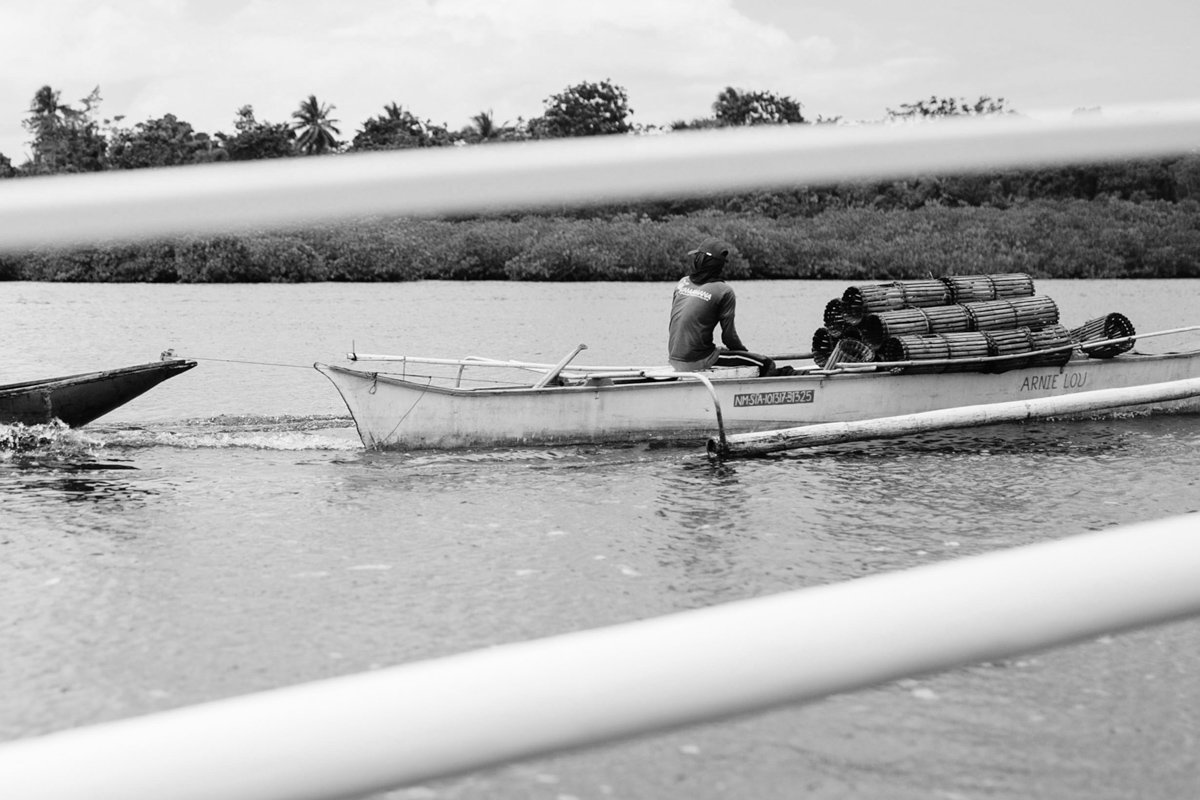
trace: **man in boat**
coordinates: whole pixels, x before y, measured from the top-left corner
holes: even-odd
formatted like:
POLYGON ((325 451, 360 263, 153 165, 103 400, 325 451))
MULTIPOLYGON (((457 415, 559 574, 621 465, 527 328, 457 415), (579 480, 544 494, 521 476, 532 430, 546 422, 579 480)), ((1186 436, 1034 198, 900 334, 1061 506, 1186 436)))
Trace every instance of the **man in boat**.
POLYGON ((687 254, 692 257, 692 271, 678 282, 673 295, 669 329, 669 363, 676 371, 693 372, 716 366, 755 366, 761 376, 792 374, 791 367, 777 369, 771 358, 748 351, 735 329, 736 298, 734 290, 724 282, 722 272, 735 248, 720 239, 708 239, 687 254), (723 348, 714 344, 714 330, 720 323, 723 348))

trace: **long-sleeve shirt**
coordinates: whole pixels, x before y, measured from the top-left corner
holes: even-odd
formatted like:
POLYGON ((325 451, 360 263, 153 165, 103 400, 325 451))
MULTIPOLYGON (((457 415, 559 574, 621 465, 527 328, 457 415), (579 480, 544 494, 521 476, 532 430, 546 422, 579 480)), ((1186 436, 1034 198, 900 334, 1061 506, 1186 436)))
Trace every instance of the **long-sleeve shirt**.
POLYGON ((678 282, 673 295, 669 331, 669 357, 672 361, 695 362, 706 358, 716 350, 713 335, 716 325, 720 323, 722 343, 727 350, 746 350, 736 331, 734 322, 736 299, 733 289, 719 279, 698 285, 686 276, 678 282))

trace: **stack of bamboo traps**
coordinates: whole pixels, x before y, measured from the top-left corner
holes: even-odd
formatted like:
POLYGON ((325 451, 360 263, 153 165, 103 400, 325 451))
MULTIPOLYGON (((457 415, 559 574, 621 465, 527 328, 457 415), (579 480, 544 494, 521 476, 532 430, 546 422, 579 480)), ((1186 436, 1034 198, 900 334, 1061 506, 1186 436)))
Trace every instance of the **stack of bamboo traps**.
POLYGON ((812 349, 815 363, 824 369, 848 362, 934 362, 893 367, 892 372, 921 373, 975 371, 996 373, 1031 367, 1063 366, 1078 349, 1092 358, 1110 358, 1132 349, 1133 340, 1087 347, 1087 343, 1133 336, 1133 327, 1122 314, 1110 314, 1068 331, 1060 322, 1059 308, 1051 297, 1035 295, 1033 279, 1024 273, 954 276, 848 287, 841 297, 830 300, 824 309, 823 326, 814 333, 812 349))

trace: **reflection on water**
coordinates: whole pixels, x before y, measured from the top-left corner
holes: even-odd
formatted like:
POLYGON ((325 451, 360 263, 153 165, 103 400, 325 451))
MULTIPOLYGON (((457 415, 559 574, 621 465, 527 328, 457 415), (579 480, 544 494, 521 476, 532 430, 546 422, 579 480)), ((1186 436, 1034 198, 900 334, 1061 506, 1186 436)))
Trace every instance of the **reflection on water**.
MULTIPOLYGON (((132 534, 129 526, 121 522, 131 514, 136 514, 149 503, 156 502, 161 489, 136 474, 136 467, 122 463, 34 458, 24 459, 0 464, 0 516, 11 523, 20 520, 19 529, 26 533, 40 530, 66 532, 95 531, 118 537, 132 534), (61 509, 56 506, 68 506, 70 510, 61 509)), ((0 529, 8 528, 8 524, 0 523, 0 529)))

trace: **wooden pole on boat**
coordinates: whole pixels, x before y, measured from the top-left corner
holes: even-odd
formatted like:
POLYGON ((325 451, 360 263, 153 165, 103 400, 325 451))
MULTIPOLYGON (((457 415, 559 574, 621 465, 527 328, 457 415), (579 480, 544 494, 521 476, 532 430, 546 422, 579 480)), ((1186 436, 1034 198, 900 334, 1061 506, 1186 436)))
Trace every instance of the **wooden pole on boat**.
POLYGON ((561 373, 564 368, 568 364, 582 351, 588 349, 586 344, 582 343, 578 345, 567 355, 548 371, 534 384, 533 388, 540 389, 545 387, 561 373))
POLYGON ((1006 658, 1056 645, 1200 614, 1200 545, 1195 514, 826 585, 342 677, 0 744, 0 797, 33 800, 323 800, 363 795, 514 761, 818 698, 971 663, 1006 658))
POLYGON ((1200 396, 1200 378, 1134 387, 1080 392, 1075 394, 985 405, 968 406, 853 422, 827 423, 760 432, 728 435, 724 437, 724 446, 717 437, 709 438, 707 448, 711 458, 725 458, 760 455, 805 447, 896 437, 937 430, 988 425, 1178 400, 1200 396))

